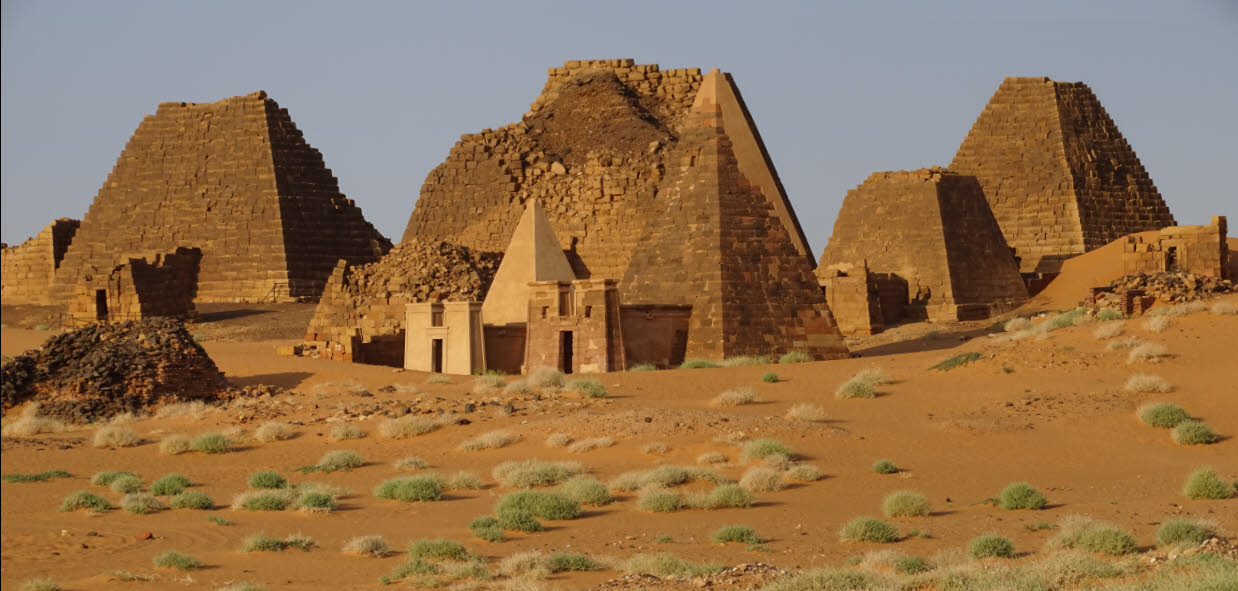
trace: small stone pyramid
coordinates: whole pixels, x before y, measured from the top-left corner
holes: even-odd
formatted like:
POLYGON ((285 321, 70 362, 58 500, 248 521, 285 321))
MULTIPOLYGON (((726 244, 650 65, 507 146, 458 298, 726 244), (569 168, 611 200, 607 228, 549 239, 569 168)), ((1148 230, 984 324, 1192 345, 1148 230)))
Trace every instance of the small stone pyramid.
POLYGON ((485 324, 498 325, 528 322, 529 283, 535 281, 572 281, 576 278, 552 228, 543 208, 538 200, 532 198, 527 203, 523 214, 514 232, 482 306, 482 317, 485 324))
POLYGON ((954 173, 976 176, 1008 243, 1015 248, 1023 273, 1057 272, 1063 260, 1104 245, 1127 234, 1177 225, 1141 162, 1091 90, 1083 83, 1056 82, 1046 77, 1009 77, 1003 81, 977 120, 949 167, 954 173))
POLYGON ((686 357, 716 359, 739 355, 770 355, 797 349, 820 359, 849 356, 815 277, 811 253, 799 251, 802 241, 794 215, 730 76, 714 70, 707 75, 681 129, 679 141, 654 201, 660 207, 644 230, 620 288, 624 303, 692 306, 686 357))

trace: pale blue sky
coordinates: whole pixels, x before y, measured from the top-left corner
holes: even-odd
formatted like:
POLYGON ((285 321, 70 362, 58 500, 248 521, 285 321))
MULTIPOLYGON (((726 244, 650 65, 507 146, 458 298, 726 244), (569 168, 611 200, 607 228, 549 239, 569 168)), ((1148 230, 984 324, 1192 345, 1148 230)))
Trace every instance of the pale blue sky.
POLYGON ((874 171, 946 165, 1004 75, 1037 75, 1089 83, 1139 156, 1180 223, 1206 223, 1209 215, 1225 214, 1238 226, 1238 0, 1154 1, 906 2, 518 2, 28 1, 2 1, 2 154, 2 238, 17 244, 58 216, 81 218, 140 120, 162 101, 210 101, 263 89, 282 104, 334 171, 343 190, 384 234, 398 241, 427 172, 443 160, 458 135, 517 121, 544 85, 546 69, 571 59, 627 57, 664 67, 718 68, 734 73, 816 254, 826 245, 842 197, 874 171))

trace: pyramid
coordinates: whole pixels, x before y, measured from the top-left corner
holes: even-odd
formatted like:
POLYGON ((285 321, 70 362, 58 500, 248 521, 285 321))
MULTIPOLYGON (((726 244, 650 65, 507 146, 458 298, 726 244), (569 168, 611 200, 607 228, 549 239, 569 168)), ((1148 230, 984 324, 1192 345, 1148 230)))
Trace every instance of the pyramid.
POLYGON ((828 277, 835 270, 844 271, 866 265, 875 278, 880 293, 900 292, 898 305, 911 305, 907 315, 913 318, 925 316, 935 321, 985 318, 995 312, 1014 308, 1029 297, 1014 258, 987 203, 976 178, 938 169, 873 173, 864 183, 847 193, 827 246, 820 258, 819 276, 828 277))
POLYGON ((813 273, 812 256, 800 252, 801 237, 792 231, 794 216, 730 76, 714 70, 707 75, 682 127, 678 144, 656 196, 658 208, 642 234, 620 288, 624 304, 691 306, 686 356, 716 359, 738 355, 767 355, 796 349, 823 359, 849 356, 813 273))
POLYGON ((1024 273, 1057 272, 1063 259, 1100 247, 1126 234, 1176 225, 1173 217, 1142 164, 1090 89, 1083 83, 1056 82, 1045 77, 1019 78, 1005 78, 979 117, 949 167, 955 173, 976 176, 1008 243, 1015 249, 1024 273))
POLYGON ((343 195, 320 153, 306 142, 286 111, 261 91, 212 103, 163 103, 140 123, 87 212, 57 273, 52 296, 63 301, 73 293, 74 286, 91 267, 105 268, 132 257, 196 247, 202 251, 197 301, 256 301, 270 296, 316 298, 340 258, 355 264, 374 261, 391 246, 364 218, 359 208, 343 195))
POLYGON ((498 325, 528 322, 529 283, 536 281, 573 281, 575 276, 539 201, 530 199, 515 230, 482 306, 482 317, 485 324, 498 325))

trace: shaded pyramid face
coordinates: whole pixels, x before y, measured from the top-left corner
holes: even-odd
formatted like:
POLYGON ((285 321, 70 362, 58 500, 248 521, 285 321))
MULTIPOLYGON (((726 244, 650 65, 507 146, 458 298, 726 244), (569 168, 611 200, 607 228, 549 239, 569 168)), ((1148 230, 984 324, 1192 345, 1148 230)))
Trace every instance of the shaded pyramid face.
POLYGON ((529 283, 536 281, 573 281, 575 277, 541 205, 537 200, 531 200, 519 222, 483 302, 482 313, 484 322, 493 325, 502 325, 527 322, 529 306, 529 283))
POLYGON ((391 246, 364 218, 360 210, 339 191, 337 183, 318 151, 308 145, 286 112, 262 92, 206 104, 162 103, 155 115, 147 116, 137 128, 84 218, 58 272, 54 293, 64 299, 90 267, 109 267, 125 257, 176 251, 176 247, 198 247, 203 251, 197 301, 255 301, 270 295, 316 297, 339 259, 357 263, 373 261, 391 246))
POLYGON ((849 356, 815 279, 811 255, 801 254, 786 220, 795 218, 765 158, 741 160, 744 139, 760 144, 729 77, 713 71, 709 73, 687 118, 656 198, 658 210, 645 229, 620 287, 624 303, 692 306, 686 357, 720 358, 738 355, 765 355, 800 349, 822 359, 849 356), (745 118, 728 120, 727 111, 744 113, 745 118))
POLYGON ((828 244, 820 259, 819 275, 829 277, 832 271, 867 266, 875 278, 880 293, 906 292, 906 303, 923 308, 927 317, 935 321, 983 318, 994 312, 1015 307, 1028 297, 1015 260, 975 178, 933 168, 913 171, 880 172, 872 174, 864 183, 846 194, 828 244))
POLYGON ((1006 78, 982 112, 949 167, 953 172, 976 176, 1009 244, 1017 250, 1023 272, 1056 272, 1064 259, 1091 250, 1129 233, 1175 225, 1174 219, 1140 161, 1090 89, 1084 83, 1067 83, 1038 78, 1006 78))

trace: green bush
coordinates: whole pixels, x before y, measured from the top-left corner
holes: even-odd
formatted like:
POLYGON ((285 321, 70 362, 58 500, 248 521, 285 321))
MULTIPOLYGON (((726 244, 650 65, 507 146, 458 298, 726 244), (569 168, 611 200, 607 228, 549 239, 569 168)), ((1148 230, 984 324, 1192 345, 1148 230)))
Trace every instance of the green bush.
POLYGON ((555 573, 570 571, 592 571, 601 570, 601 566, 595 561, 582 554, 577 553, 557 552, 546 558, 546 566, 550 572, 555 573))
POLYGON ((1197 469, 1188 476, 1184 488, 1184 495, 1191 499, 1227 499, 1234 495, 1234 486, 1221 480, 1213 469, 1209 467, 1202 467, 1197 469))
POLYGON ((577 379, 571 381, 568 385, 569 389, 587 398, 603 398, 607 396, 607 389, 599 380, 593 379, 577 379))
POLYGON ((1154 403, 1139 407, 1138 416, 1142 422, 1154 427, 1171 429, 1190 418, 1189 414, 1181 407, 1172 403, 1154 403))
POLYGON ((583 505, 602 506, 611 503, 614 499, 603 483, 591 476, 576 476, 564 483, 560 489, 562 493, 572 500, 583 505))
POLYGON ((926 572, 932 568, 928 561, 919 556, 900 556, 893 559, 892 566, 896 573, 904 575, 911 575, 926 572))
POLYGON ((5 482, 15 483, 22 482, 41 482, 49 480, 53 478, 68 478, 73 475, 63 470, 52 470, 39 473, 29 474, 6 474, 0 477, 5 482))
POLYGON ((897 541, 898 537, 897 531, 892 525, 871 517, 858 517, 847 523, 839 532, 840 539, 845 542, 866 542, 889 543, 897 541))
POLYGON ((956 355, 945 360, 929 368, 940 371, 946 371, 969 364, 980 359, 982 354, 976 352, 969 352, 956 355))
POLYGON ((112 480, 109 487, 113 492, 129 494, 140 491, 142 482, 138 477, 130 475, 124 475, 112 480))
POLYGON ((252 495, 245 499, 242 506, 249 511, 282 511, 288 508, 291 503, 291 499, 288 495, 277 493, 265 492, 252 495))
POLYGON ((497 518, 500 526, 505 530, 518 531, 528 533, 542 531, 544 528, 540 522, 527 510, 516 508, 508 508, 496 511, 497 518))
POLYGON ((248 482, 250 488, 257 489, 282 489, 287 487, 287 481, 285 477, 273 471, 260 471, 251 475, 248 482))
POLYGON ((711 535, 711 540, 715 543, 723 544, 731 542, 737 542, 751 545, 758 544, 762 541, 760 536, 751 527, 736 525, 722 526, 711 535))
POLYGON ((637 507, 642 510, 653 512, 673 512, 679 510, 685 505, 681 495, 673 491, 658 489, 651 489, 641 494, 637 501, 637 507))
POLYGON ((1034 510, 1042 509, 1048 503, 1044 495, 1023 481, 1008 485, 1001 493, 998 502, 999 507, 1009 510, 1027 509, 1034 510))
POLYGON ((1157 531, 1155 540, 1158 547, 1177 545, 1197 546, 1211 538, 1218 535, 1217 529, 1210 524, 1197 519, 1183 518, 1177 518, 1164 522, 1157 531))
POLYGON ((722 367, 719 363, 703 359, 687 359, 679 367, 679 369, 705 369, 722 367))
POLYGON ((335 511, 338 507, 338 503, 335 497, 329 493, 316 491, 306 493, 300 496, 296 502, 296 508, 312 512, 328 513, 335 511))
POLYGON ((108 487, 115 481, 122 478, 137 478, 137 475, 132 472, 124 471, 102 471, 93 475, 91 479, 91 484, 108 487))
POLYGON ((789 351, 781 356, 779 359, 779 364, 787 364, 809 362, 813 361, 815 359, 810 355, 801 351, 789 351))
POLYGON ((756 502, 756 495, 736 484, 725 484, 717 487, 710 492, 707 499, 707 504, 709 508, 744 508, 749 507, 756 502))
POLYGON ((106 511, 112 507, 106 499, 93 494, 88 491, 82 490, 73 493, 64 498, 60 506, 59 511, 66 512, 84 509, 96 512, 106 511))
POLYGON ((501 542, 504 538, 504 529, 497 518, 490 516, 484 516, 473 519, 469 524, 469 528, 476 537, 491 542, 501 542))
POLYGON ((208 510, 214 507, 214 501, 211 497, 200 491, 187 491, 175 495, 170 499, 169 504, 173 509, 187 509, 208 510))
POLYGON ((867 381, 852 378, 843 383, 837 388, 835 393, 836 397, 841 399, 862 398, 869 399, 877 397, 877 393, 873 385, 867 381))
POLYGON ((1098 526, 1087 530, 1080 535, 1077 541, 1078 547, 1093 552, 1117 556, 1131 553, 1137 549, 1137 543, 1133 536, 1118 528, 1111 526, 1098 526))
POLYGON ((121 501, 121 506, 125 511, 135 514, 150 514, 163 508, 163 504, 152 495, 144 493, 127 494, 121 501))
POLYGON ((879 460, 874 463, 872 467, 873 471, 880 474, 893 474, 898 472, 899 468, 890 460, 879 460))
POLYGON ((928 499, 924 495, 911 491, 894 491, 886 496, 882 505, 882 511, 888 517, 911 517, 926 516, 931 513, 931 505, 928 499))
POLYGON ((180 494, 191 484, 190 480, 186 477, 178 473, 172 473, 163 476, 152 482, 150 489, 151 494, 158 496, 168 496, 180 494))
POLYGON ((357 452, 350 450, 333 450, 324 454, 315 467, 317 471, 328 473, 343 470, 347 470, 360 467, 364 464, 364 460, 357 452))
POLYGON ((1176 425, 1171 432, 1172 439, 1176 442, 1183 445, 1206 445, 1214 443, 1219 440, 1218 436, 1206 423, 1196 420, 1184 420, 1176 425))
POLYGON ((282 539, 267 537, 262 532, 246 537, 242 542, 241 552, 273 551, 282 551, 286 549, 288 545, 282 539))
POLYGON ((62 587, 53 580, 49 578, 36 577, 25 580, 22 584, 21 591, 62 591, 62 587))
POLYGON ((189 555, 174 551, 168 551, 154 557, 153 562, 154 566, 161 568, 171 568, 179 570, 194 570, 202 567, 202 563, 195 558, 189 555))
POLYGON ((470 554, 462 544, 448 539, 438 538, 440 539, 422 539, 411 542, 408 548, 407 553, 410 560, 435 559, 446 560, 465 561, 470 558, 470 554))
POLYGON ((697 564, 686 561, 666 552, 647 554, 637 554, 628 559, 623 566, 623 570, 628 573, 645 573, 664 578, 677 579, 686 579, 722 571, 724 567, 718 564, 697 564))
POLYGON ((765 372, 761 378, 762 382, 767 383, 776 383, 780 381, 780 377, 777 373, 771 372, 765 372))
POLYGON ((762 459, 775 454, 781 454, 789 458, 794 457, 792 450, 784 444, 776 440, 770 439, 757 439, 747 442, 744 446, 741 453, 741 462, 747 463, 755 460, 762 459))
POLYGON ((1013 544, 1007 539, 995 534, 986 534, 977 537, 971 540, 968 546, 968 554, 976 559, 997 557, 1004 558, 1013 558, 1015 554, 1013 544))
POLYGON ((442 494, 444 483, 440 477, 431 475, 396 478, 384 482, 374 489, 375 496, 379 498, 399 500, 404 502, 427 501, 437 501, 443 498, 442 494))
POLYGON ((526 488, 555 485, 583 472, 585 468, 578 462, 556 462, 537 460, 524 460, 520 461, 508 461, 498 464, 491 472, 492 477, 503 486, 515 488, 526 488))
POLYGON ((1117 310, 1109 308, 1104 308, 1099 310, 1096 316, 1097 321, 1106 322, 1123 319, 1125 314, 1117 310))
POLYGON ((215 454, 226 453, 232 450, 233 442, 227 437, 221 433, 215 432, 210 432, 198 435, 192 441, 191 445, 193 449, 202 453, 211 454, 215 454))
POLYGON ((576 519, 583 514, 579 504, 560 493, 536 491, 520 491, 507 494, 501 498, 496 507, 496 514, 500 514, 513 509, 524 510, 534 517, 550 520, 563 520, 576 519))

